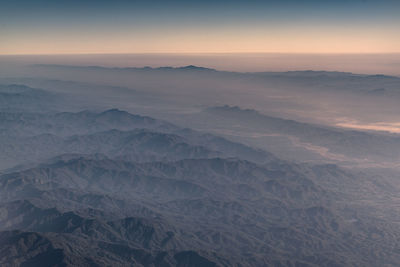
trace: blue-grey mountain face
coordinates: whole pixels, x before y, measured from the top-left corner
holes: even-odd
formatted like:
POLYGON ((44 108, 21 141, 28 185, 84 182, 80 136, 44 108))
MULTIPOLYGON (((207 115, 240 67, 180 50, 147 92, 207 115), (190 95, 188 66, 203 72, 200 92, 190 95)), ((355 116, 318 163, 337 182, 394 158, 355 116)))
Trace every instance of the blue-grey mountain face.
MULTIPOLYGON (((400 136, 390 133, 345 129, 337 126, 317 124, 317 120, 301 122, 287 116, 293 111, 302 109, 292 101, 293 86, 298 85, 296 96, 322 90, 324 94, 331 94, 339 85, 370 84, 365 89, 337 93, 343 95, 362 95, 363 99, 395 97, 399 78, 324 72, 244 73, 221 72, 201 67, 117 68, 38 65, 31 67, 32 76, 2 78, 0 90, 0 266, 262 266, 398 266, 400 261, 400 213, 398 171, 400 136), (266 90, 258 86, 264 83, 283 91, 289 100, 283 107, 285 120, 277 115, 277 109, 259 109, 246 109, 249 99, 238 89, 243 85, 252 85, 247 93, 266 90), (23 81, 29 85, 14 85, 23 81)), ((264 98, 250 103, 263 103, 264 98)))
POLYGON ((54 109, 57 104, 58 99, 55 94, 39 89, 29 87, 24 85, 16 84, 12 84, 6 85, 0 84, 0 109, 2 112, 13 111, 11 112, 26 111, 32 111, 48 109, 54 109))

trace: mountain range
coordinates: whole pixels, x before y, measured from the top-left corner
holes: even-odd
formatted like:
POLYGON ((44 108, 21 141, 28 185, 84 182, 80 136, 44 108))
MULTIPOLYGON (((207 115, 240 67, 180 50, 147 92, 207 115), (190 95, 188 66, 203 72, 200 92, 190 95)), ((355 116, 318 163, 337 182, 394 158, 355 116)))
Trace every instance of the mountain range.
MULTIPOLYGON (((10 160, 0 177, 0 220, 1 238, 0 263, 4 266, 37 266, 45 262, 50 266, 261 266, 348 266, 361 264, 365 266, 394 265, 399 259, 397 240, 400 234, 394 222, 375 218, 374 214, 386 212, 395 205, 379 205, 383 193, 389 198, 395 197, 396 191, 384 180, 377 182, 375 177, 352 172, 333 165, 298 164, 280 159, 268 152, 228 140, 224 138, 180 127, 164 121, 113 109, 102 112, 20 113, 2 112, 1 118, 3 162, 10 160)), ((398 220, 398 216, 391 213, 392 220, 398 220)))
MULTIPOLYGON (((372 131, 353 130, 283 117, 235 105, 196 105, 189 101, 171 110, 169 105, 184 102, 195 90, 203 97, 229 100, 235 94, 246 95, 239 90, 225 96, 233 84, 254 79, 257 83, 267 82, 280 88, 299 82, 302 93, 308 83, 315 90, 315 79, 328 84, 352 83, 372 81, 364 94, 385 80, 385 97, 393 93, 397 80, 393 77, 324 72, 254 73, 238 74, 193 66, 152 68, 120 68, 57 66, 33 66, 58 73, 79 72, 84 80, 103 72, 105 80, 114 73, 126 84, 144 74, 150 83, 138 82, 134 89, 110 82, 85 83, 77 78, 69 83, 58 80, 47 80, 44 90, 35 85, 5 84, 0 86, 0 231, 0 266, 234 266, 238 267, 263 266, 397 266, 400 261, 400 216, 396 165, 399 158, 399 137, 395 134, 372 131), (227 81, 220 89, 214 91, 203 77, 227 81), (151 81, 155 72, 166 80, 167 87, 151 81), (181 83, 181 77, 189 77, 189 81, 205 80, 195 89, 188 80, 181 83), (374 165, 394 167, 385 171, 367 168, 374 165), (179 84, 176 92, 167 90, 172 83, 179 84), (133 113, 135 107, 144 113, 133 113), (215 92, 210 96, 205 96, 207 92, 215 92)), ((34 77, 24 81, 39 81, 34 77)))

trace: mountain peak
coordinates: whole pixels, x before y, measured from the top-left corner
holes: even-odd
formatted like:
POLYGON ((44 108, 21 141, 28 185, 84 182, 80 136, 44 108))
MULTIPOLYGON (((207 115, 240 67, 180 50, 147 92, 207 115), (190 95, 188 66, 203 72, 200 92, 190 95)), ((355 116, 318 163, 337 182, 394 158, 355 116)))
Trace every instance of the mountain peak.
POLYGON ((193 70, 208 71, 215 71, 215 69, 208 68, 196 66, 194 65, 189 65, 185 66, 177 68, 175 69, 186 70, 193 70))
POLYGON ((127 112, 116 108, 111 108, 113 109, 109 109, 102 112, 101 114, 127 114, 127 112))

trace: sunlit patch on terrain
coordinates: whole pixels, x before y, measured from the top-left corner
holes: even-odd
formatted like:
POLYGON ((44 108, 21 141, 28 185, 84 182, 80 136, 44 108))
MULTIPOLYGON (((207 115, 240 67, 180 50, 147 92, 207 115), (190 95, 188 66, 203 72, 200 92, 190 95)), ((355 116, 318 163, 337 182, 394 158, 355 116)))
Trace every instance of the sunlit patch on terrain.
POLYGON ((336 122, 336 126, 341 127, 362 130, 383 131, 393 133, 400 133, 400 122, 387 122, 367 123, 362 123, 355 120, 345 120, 345 121, 337 123, 336 122))

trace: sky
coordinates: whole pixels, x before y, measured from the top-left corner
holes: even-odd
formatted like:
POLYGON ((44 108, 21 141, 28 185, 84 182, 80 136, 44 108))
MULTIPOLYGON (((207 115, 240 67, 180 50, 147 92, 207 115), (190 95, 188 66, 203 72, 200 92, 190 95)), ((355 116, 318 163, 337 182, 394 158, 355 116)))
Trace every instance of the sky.
POLYGON ((400 53, 400 0, 307 0, 237 1, 233 0, 173 1, 148 0, 144 1, 102 0, 6 0, 0 0, 0 55, 29 54, 74 54, 119 53, 400 53))

